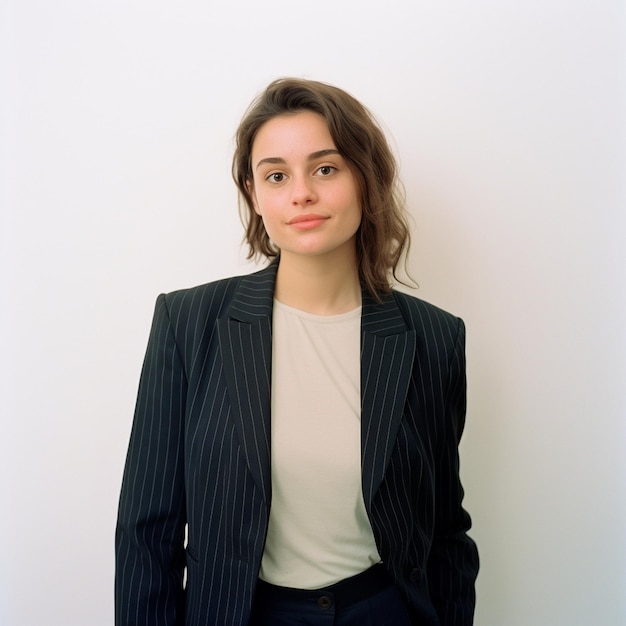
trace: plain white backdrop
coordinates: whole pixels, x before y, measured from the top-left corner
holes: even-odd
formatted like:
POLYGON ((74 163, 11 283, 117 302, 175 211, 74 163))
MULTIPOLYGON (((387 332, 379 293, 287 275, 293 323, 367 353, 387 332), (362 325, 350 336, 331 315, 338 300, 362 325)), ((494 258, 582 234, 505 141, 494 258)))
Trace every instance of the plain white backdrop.
POLYGON ((410 266, 422 297, 463 317, 468 325, 469 410, 462 452, 462 475, 483 565, 478 583, 477 626, 619 626, 626 623, 626 295, 626 26, 624 6, 619 0, 485 0, 448 2, 344 0, 328 3, 183 1, 5 0, 0 7, 0 270, 1 284, 0 469, 0 623, 4 626, 105 626, 113 623, 113 538, 118 494, 140 370, 156 295, 247 270, 230 167, 233 133, 247 104, 271 79, 289 74, 336 83, 366 103, 383 123, 398 154, 415 230, 410 266))

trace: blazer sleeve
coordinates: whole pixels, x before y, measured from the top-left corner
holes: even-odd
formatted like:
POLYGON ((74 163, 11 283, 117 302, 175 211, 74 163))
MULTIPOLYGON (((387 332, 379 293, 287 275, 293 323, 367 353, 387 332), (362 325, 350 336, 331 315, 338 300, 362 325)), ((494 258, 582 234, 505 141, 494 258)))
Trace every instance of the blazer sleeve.
POLYGON ((478 554, 475 543, 467 534, 471 526, 470 517, 462 506, 464 492, 460 481, 458 447, 464 426, 466 407, 465 336, 465 328, 462 320, 458 319, 456 338, 448 367, 449 377, 445 400, 443 429, 438 441, 435 474, 435 494, 436 500, 434 537, 428 564, 428 576, 431 599, 436 609, 442 626, 472 626, 475 603, 475 585, 479 564, 478 554))
POLYGON ((184 542, 185 508, 183 454, 183 430, 187 383, 183 365, 176 343, 165 298, 162 294, 157 300, 151 332, 140 379, 138 395, 120 496, 115 545, 116 566, 115 579, 115 626, 174 626, 184 622, 184 601, 183 574, 185 561, 184 542))

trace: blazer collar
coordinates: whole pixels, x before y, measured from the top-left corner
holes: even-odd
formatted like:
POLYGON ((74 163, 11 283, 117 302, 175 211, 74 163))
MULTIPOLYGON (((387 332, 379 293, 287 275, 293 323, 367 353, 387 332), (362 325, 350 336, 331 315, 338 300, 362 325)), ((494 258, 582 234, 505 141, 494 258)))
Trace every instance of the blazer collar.
MULTIPOLYGON (((238 289, 234 296, 227 313, 228 317, 244 322, 255 322, 265 317, 272 317, 275 284, 278 267, 278 259, 267 267, 249 275, 242 276, 238 289)), ((379 304, 367 291, 363 289, 362 296, 362 320, 361 325, 362 333, 369 333, 382 337, 393 335, 407 331, 407 327, 403 316, 392 294, 385 295, 379 304)))
POLYGON ((237 290, 227 312, 228 317, 243 322, 253 323, 265 318, 271 318, 272 314, 275 284, 278 265, 277 259, 267 267, 251 274, 242 276, 237 290))

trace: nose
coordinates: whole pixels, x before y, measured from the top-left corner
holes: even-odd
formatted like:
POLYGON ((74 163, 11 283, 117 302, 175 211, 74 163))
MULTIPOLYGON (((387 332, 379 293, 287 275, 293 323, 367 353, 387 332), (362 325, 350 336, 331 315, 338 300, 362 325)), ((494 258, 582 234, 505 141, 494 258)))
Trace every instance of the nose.
POLYGON ((313 204, 317 201, 317 196, 312 181, 305 176, 298 176, 293 179, 291 198, 293 204, 303 206, 313 204))

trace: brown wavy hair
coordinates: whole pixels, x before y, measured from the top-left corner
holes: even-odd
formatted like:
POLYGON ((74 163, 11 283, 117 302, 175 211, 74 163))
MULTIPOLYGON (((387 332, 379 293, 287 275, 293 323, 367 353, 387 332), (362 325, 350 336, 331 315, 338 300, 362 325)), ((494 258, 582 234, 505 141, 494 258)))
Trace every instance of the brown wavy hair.
POLYGON ((281 252, 270 240, 260 216, 255 212, 249 184, 253 177, 251 161, 252 148, 256 135, 263 124, 277 116, 305 111, 315 112, 325 119, 337 150, 346 160, 355 178, 362 212, 361 223, 357 232, 356 243, 360 280, 363 287, 379 301, 382 294, 390 293, 392 277, 401 282, 397 275, 398 266, 403 256, 405 260, 410 244, 410 235, 406 216, 403 190, 398 180, 396 162, 383 132, 371 113, 355 98, 337 87, 317 81, 292 78, 282 78, 272 82, 252 103, 246 112, 236 132, 236 145, 232 166, 232 175, 240 194, 240 213, 245 229, 245 238, 249 247, 248 258, 266 257, 273 260, 281 252))

